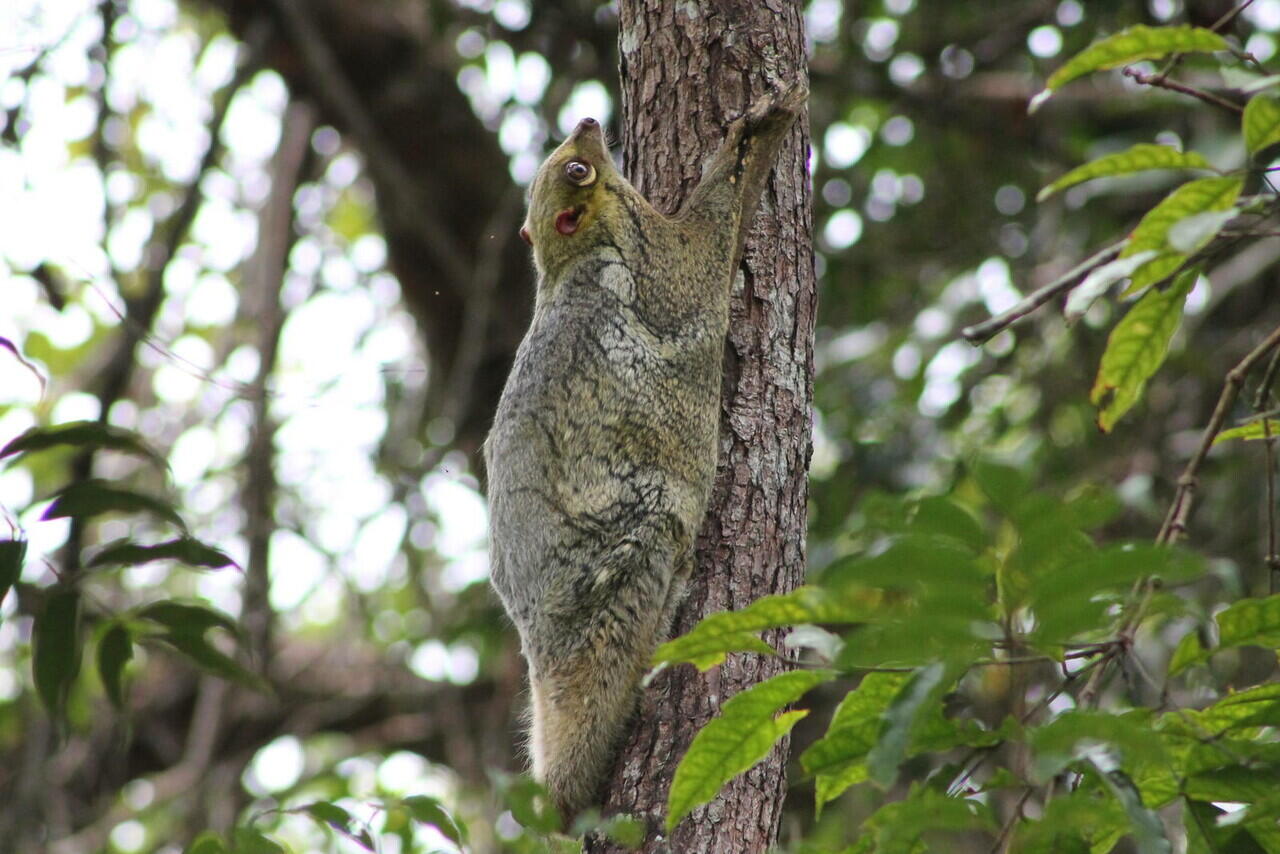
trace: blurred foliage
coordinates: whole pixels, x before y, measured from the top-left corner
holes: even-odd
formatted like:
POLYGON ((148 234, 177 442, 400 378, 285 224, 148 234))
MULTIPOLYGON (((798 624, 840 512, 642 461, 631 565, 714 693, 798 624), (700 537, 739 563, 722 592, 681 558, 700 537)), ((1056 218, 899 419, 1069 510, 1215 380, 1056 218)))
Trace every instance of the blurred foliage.
MULTIPOLYGON (((790 732, 797 751, 782 844, 798 851, 1277 851, 1280 601, 1275 595, 1274 364, 1264 346, 1280 322, 1272 148, 1280 136, 1274 68, 1280 2, 1042 0, 985 4, 810 0, 811 122, 820 295, 808 587, 707 621, 659 650, 660 661, 714 667, 728 655, 776 654, 757 633, 792 626, 786 653, 803 666, 729 700, 686 755, 671 794, 673 818, 696 807, 790 732), (1071 272, 1058 297, 976 349, 960 335, 1071 272)), ((425 405, 425 367, 401 298, 359 146, 322 122, 313 131, 293 199, 276 337, 272 339, 255 266, 288 105, 287 62, 240 46, 216 3, 104 0, 10 57, 0 94, 0 182, 52 238, 0 240, 0 346, 0 500, 7 527, 0 549, 0 836, 26 851, 576 851, 518 765, 512 732, 522 684, 514 640, 485 584, 477 484, 446 415, 425 405), (265 429, 272 466, 266 481, 246 450, 265 429), (244 507, 267 494, 276 518, 264 533, 244 507), (128 369, 115 393, 105 387, 126 339, 128 369), (39 217, 39 193, 78 201, 39 217)), ((500 146, 512 184, 527 180, 543 149, 579 112, 612 113, 615 12, 598 2, 448 1, 399 4, 423 54, 450 70, 489 146, 500 146)), ((613 820, 603 832, 633 841, 638 828, 613 820)))

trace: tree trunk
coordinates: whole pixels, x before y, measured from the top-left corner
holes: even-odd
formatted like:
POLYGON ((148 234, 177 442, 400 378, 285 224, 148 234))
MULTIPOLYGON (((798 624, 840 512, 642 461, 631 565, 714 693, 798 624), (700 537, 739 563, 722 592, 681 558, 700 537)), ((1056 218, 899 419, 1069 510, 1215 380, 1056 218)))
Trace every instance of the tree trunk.
MULTIPOLYGON (((784 146, 744 251, 744 285, 734 293, 725 359, 720 460, 710 511, 699 540, 698 569, 674 630, 683 633, 710 612, 743 607, 760 596, 790 591, 802 581, 805 563, 807 472, 810 444, 815 280, 812 255, 807 120, 801 120, 784 146)), ((806 77, 802 9, 797 3, 678 3, 671 0, 623 0, 619 3, 623 144, 627 176, 657 208, 671 213, 699 181, 702 163, 716 150, 727 125, 770 86, 806 77)), ((668 837, 662 832, 667 794, 674 771, 694 735, 717 712, 722 701, 783 669, 780 660, 743 654, 704 674, 686 666, 665 672, 646 691, 639 720, 608 785, 606 811, 629 813, 647 823, 644 851, 762 853, 776 841, 785 787, 786 740, 759 765, 729 783, 714 801, 690 815, 668 837)), ((593 839, 589 852, 622 850, 593 839)))

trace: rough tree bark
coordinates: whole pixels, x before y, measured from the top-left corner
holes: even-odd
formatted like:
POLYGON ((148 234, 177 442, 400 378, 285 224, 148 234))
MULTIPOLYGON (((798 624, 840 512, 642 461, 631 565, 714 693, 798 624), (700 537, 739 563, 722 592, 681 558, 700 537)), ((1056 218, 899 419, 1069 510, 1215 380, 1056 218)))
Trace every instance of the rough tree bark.
MULTIPOLYGON (((764 197, 744 255, 742 287, 735 292, 725 357, 720 462, 709 515, 699 541, 698 569, 675 631, 683 633, 709 612, 742 607, 763 595, 789 591, 800 583, 804 572, 815 284, 812 252, 807 120, 803 118, 789 136, 764 197)), ((661 210, 673 212, 697 183, 703 161, 713 153, 730 121, 773 83, 806 77, 802 9, 799 3, 684 3, 671 0, 620 0, 620 72, 623 100, 623 148, 628 178, 661 210)), ((784 669, 779 659, 735 655, 704 675, 687 666, 663 673, 646 692, 638 725, 618 762, 607 793, 607 812, 625 812, 644 820, 650 830, 643 851, 762 853, 776 840, 785 788, 786 740, 757 767, 729 783, 715 800, 683 821, 668 838, 661 832, 670 780, 692 737, 728 697, 784 669)), ((612 853, 617 848, 591 840, 588 851, 612 853)))

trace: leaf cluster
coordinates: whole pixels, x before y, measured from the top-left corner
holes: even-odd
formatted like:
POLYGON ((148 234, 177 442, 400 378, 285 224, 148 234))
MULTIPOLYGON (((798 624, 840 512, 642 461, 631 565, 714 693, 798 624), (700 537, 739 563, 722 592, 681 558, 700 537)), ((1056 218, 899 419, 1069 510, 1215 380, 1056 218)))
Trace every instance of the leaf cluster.
MULTIPOLYGON (((65 572, 46 587, 29 586, 24 599, 33 602, 31 674, 41 700, 54 719, 65 720, 68 699, 79 678, 86 647, 95 648, 96 673, 107 697, 118 710, 126 706, 126 675, 137 644, 167 648, 208 673, 260 691, 269 690, 264 680, 237 661, 211 633, 221 634, 233 642, 240 632, 233 619, 203 603, 160 598, 127 611, 112 611, 92 596, 94 573, 108 567, 130 567, 166 559, 197 570, 218 570, 236 565, 222 550, 191 536, 172 498, 130 488, 105 479, 74 479, 56 491, 42 516, 44 520, 66 518, 82 526, 109 514, 153 519, 178 532, 176 537, 150 544, 123 537, 71 562, 76 571, 65 572)), ((87 453, 108 449, 138 456, 162 472, 168 469, 165 460, 133 431, 94 421, 80 421, 30 429, 0 448, 0 461, 58 448, 87 453)), ((0 603, 22 577, 27 544, 20 532, 0 542, 0 603)))
POLYGON ((905 499, 887 513, 873 548, 835 561, 810 587, 758 601, 743 611, 713 615, 657 652, 655 664, 713 667, 732 654, 777 654, 756 635, 764 629, 789 628, 807 638, 815 622, 835 643, 813 645, 793 669, 732 697, 695 739, 678 768, 669 798, 669 827, 715 795, 723 784, 761 759, 810 711, 794 705, 832 691, 843 692, 822 732, 798 755, 801 778, 812 785, 817 815, 855 786, 879 791, 880 806, 862 821, 855 852, 947 850, 946 838, 976 833, 1011 842, 1015 851, 1108 851, 1124 838, 1142 852, 1171 851, 1173 843, 1156 811, 1179 805, 1183 830, 1204 852, 1248 844, 1276 852, 1280 803, 1260 779, 1280 779, 1280 745, 1271 726, 1280 721, 1280 686, 1269 684, 1225 694, 1201 707, 1127 705, 1102 711, 1097 704, 1111 664, 1129 661, 1134 636, 1157 630, 1185 632, 1159 683, 1185 678, 1219 651, 1240 646, 1280 648, 1280 597, 1241 602, 1214 617, 1211 644, 1189 619, 1190 605, 1175 590, 1204 576, 1206 563, 1193 553, 1173 547, 1101 542, 1091 532, 1115 515, 1115 499, 1093 493, 1063 500, 1032 490, 1017 469, 979 462, 952 495, 905 499), (1041 807, 1038 819, 1016 817, 1003 826, 991 809, 990 794, 998 791, 1041 807), (1017 686, 1034 674, 1047 692, 1031 703, 1017 700, 1017 686), (1229 816, 1214 804, 1239 804, 1229 816))

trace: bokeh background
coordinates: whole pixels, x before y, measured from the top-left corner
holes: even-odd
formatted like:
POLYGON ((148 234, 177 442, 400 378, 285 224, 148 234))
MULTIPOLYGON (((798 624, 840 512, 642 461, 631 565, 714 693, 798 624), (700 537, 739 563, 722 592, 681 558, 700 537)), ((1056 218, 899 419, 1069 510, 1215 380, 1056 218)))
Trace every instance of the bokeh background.
MULTIPOLYGON (((72 532, 66 520, 40 521, 49 495, 77 465, 71 451, 27 456, 0 470, 2 516, 32 542, 24 584, 0 606, 0 837, 16 851, 176 852, 197 831, 254 816, 301 850, 360 850, 275 807, 331 798, 381 828, 368 799, 416 792, 437 795, 470 824, 475 851, 494 850, 517 829, 493 793, 492 769, 514 771, 522 672, 514 634, 489 590, 477 452, 532 302, 531 261, 517 234, 527 184, 543 154, 583 115, 617 127, 616 11, 610 4, 575 0, 101 0, 10 0, 0 5, 0 329, 46 381, 0 350, 0 444, 34 425, 98 418, 141 432, 171 464, 167 485, 123 455, 99 454, 95 474, 168 488, 198 536, 228 551, 244 568, 201 573, 161 563, 94 574, 89 605, 112 613, 166 594, 199 598, 243 620, 251 662, 267 666, 278 695, 270 700, 222 683, 157 650, 139 656, 125 715, 111 711, 90 674, 71 697, 69 730, 59 733, 36 701, 29 674, 30 601, 55 578, 68 537, 88 546, 147 529, 131 518, 72 532)), ((1087 393, 1118 304, 1104 299, 1071 327, 1054 305, 977 349, 957 334, 1124 234, 1175 180, 1164 174, 1086 184, 1038 205, 1036 190, 1081 161, 1143 141, 1192 146, 1226 169, 1246 162, 1235 122, 1201 104, 1106 73, 1072 84, 1033 116, 1025 108, 1049 72, 1096 37, 1134 23, 1212 23, 1235 4, 1218 0, 1003 0, 979 4, 926 0, 810 0, 805 11, 812 53, 810 117, 820 293, 809 559, 816 569, 853 549, 878 494, 948 490, 967 460, 985 454, 1020 466, 1051 492, 1104 483, 1125 503, 1113 534, 1151 537, 1230 367, 1280 317, 1279 244, 1262 240, 1218 256, 1190 298, 1185 325, 1141 406, 1107 437, 1097 431, 1087 393)), ((1267 588, 1259 449, 1215 452, 1195 516, 1194 545, 1216 560, 1205 603, 1267 588)), ((1264 65, 1276 54, 1280 0, 1255 0, 1228 31, 1264 65)), ((445 838, 423 826, 383 838, 384 852, 455 850, 445 838)), ((795 785, 783 842, 812 829, 811 797, 795 785)), ((839 841, 853 821, 829 806, 822 834, 839 841)))

